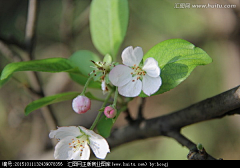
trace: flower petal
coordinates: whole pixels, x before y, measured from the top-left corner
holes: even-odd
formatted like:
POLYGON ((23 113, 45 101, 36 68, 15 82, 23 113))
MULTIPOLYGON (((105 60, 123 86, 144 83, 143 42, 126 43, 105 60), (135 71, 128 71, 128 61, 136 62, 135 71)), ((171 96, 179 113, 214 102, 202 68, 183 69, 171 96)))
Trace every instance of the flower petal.
POLYGON ((111 152, 110 151, 108 143, 102 136, 98 134, 91 130, 84 128, 86 127, 79 126, 79 127, 81 130, 82 131, 87 135, 88 135, 88 136, 90 143, 91 144, 89 144, 95 155, 97 157, 101 159, 104 159, 106 157, 107 153, 111 152))
POLYGON ((88 135, 88 136, 96 139, 100 139, 103 138, 103 137, 93 131, 86 128, 82 126, 77 126, 82 130, 80 131, 84 132, 84 134, 88 135))
POLYGON ((130 81, 132 77, 131 72, 133 72, 133 70, 127 66, 123 65, 118 65, 112 69, 109 74, 109 79, 113 85, 118 86, 122 86, 129 82, 130 81))
POLYGON ((144 65, 142 69, 146 71, 149 76, 154 77, 158 77, 160 74, 160 69, 158 65, 158 63, 154 58, 150 57, 151 58, 147 58, 144 63, 144 65))
POLYGON ((105 80, 103 80, 101 84, 101 88, 103 92, 103 94, 107 93, 108 90, 107 87, 105 80))
MULTIPOLYGON (((88 145, 87 144, 83 150, 81 158, 81 160, 89 160, 90 154, 90 149, 88 145)), ((76 158, 76 160, 77 160, 77 159, 76 158)))
POLYGON ((138 66, 141 61, 143 57, 143 52, 141 47, 135 47, 134 50, 132 46, 128 46, 130 47, 125 48, 122 53, 122 58, 124 66, 125 65, 130 66, 130 67, 135 65, 138 66))
POLYGON ((68 126, 64 127, 58 127, 58 129, 56 130, 51 130, 50 134, 49 132, 49 136, 50 138, 54 138, 54 137, 59 140, 60 140, 66 137, 71 136, 77 137, 78 136, 82 135, 82 133, 80 132, 78 127, 74 126, 68 126))
POLYGON ((105 159, 106 156, 110 151, 108 143, 103 137, 99 138, 97 138, 89 137, 90 143, 91 144, 89 144, 93 152, 97 158, 101 159, 105 159))
POLYGON ((135 97, 139 95, 141 91, 142 87, 142 83, 141 80, 137 80, 137 76, 134 77, 130 80, 132 81, 129 81, 126 85, 119 87, 118 88, 119 94, 120 94, 126 97, 135 97))
POLYGON ((143 91, 146 95, 151 96, 149 95, 153 94, 158 91, 161 85, 162 85, 162 81, 160 77, 160 76, 154 78, 146 74, 143 78, 143 82, 142 80, 143 86, 143 91))
POLYGON ((76 138, 72 136, 68 136, 68 137, 63 138, 60 142, 59 141, 55 147, 54 156, 55 159, 64 160, 68 160, 72 158, 71 154, 72 148, 69 147, 69 143, 71 143, 73 138, 76 138))

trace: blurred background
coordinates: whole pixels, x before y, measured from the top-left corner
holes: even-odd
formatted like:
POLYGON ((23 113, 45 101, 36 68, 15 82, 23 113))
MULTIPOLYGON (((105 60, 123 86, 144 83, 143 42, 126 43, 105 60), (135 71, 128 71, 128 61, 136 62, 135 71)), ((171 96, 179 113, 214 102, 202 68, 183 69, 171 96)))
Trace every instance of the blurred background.
MULTIPOLYGON (((185 81, 172 90, 161 95, 146 98, 146 105, 144 109, 144 117, 149 118, 155 117, 182 109, 192 104, 213 96, 237 86, 240 84, 240 0, 234 0, 187 0, 183 1, 177 0, 129 0, 130 17, 128 30, 124 41, 119 51, 119 61, 121 52, 126 46, 141 46, 145 53, 155 45, 164 40, 175 38, 182 38, 205 50, 213 60, 212 64, 197 67, 185 81), (195 4, 215 5, 208 8, 192 8, 195 4), (236 5, 231 8, 217 8, 216 4, 227 5, 236 5)), ((25 72, 17 72, 10 81, 0 89, 0 159, 53 159, 53 150, 50 139, 48 137, 49 131, 40 109, 27 116, 24 115, 24 110, 27 104, 34 100, 33 96, 24 88, 29 82, 29 74, 25 72)), ((88 21, 90 0, 39 0, 36 27, 36 40, 35 47, 33 52, 35 59, 58 57, 68 58, 74 52, 78 50, 89 50, 100 55, 93 45, 91 39, 88 21)), ((182 133, 196 143, 201 143, 212 156, 218 158, 240 160, 240 116, 235 115, 219 119, 194 124, 183 128, 182 133)), ((105 159, 142 159, 157 160, 166 159, 175 160, 180 159, 187 160, 188 149, 182 146, 172 139, 164 137, 156 137, 127 143, 112 149, 105 159)), ((16 39, 20 42, 24 40, 28 6, 28 0, 0 0, 0 39, 16 39)), ((92 123, 101 105, 101 102, 93 101, 91 111, 82 115, 75 114, 71 107, 71 101, 66 101, 51 106, 58 121, 58 126, 81 125, 88 128, 92 123)), ((68 73, 39 73, 44 91, 47 96, 68 91, 81 91, 82 87, 70 80, 68 73)), ((8 63, 18 61, 26 57, 26 52, 15 45, 9 45, 0 40, 0 71, 8 63)), ((137 100, 135 99, 128 104, 133 117, 136 116, 137 106, 137 100)), ((126 125, 125 116, 121 114, 114 127, 126 125)), ((101 91, 92 89, 95 95, 102 96, 101 91)), ((96 157, 92 155, 92 160, 96 157)))

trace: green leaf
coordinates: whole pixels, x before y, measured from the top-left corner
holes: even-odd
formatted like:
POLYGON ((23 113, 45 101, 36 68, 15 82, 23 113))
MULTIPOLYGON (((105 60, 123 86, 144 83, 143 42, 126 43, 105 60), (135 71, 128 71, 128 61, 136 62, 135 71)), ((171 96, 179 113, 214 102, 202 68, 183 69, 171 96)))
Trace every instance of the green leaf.
POLYGON ((118 52, 120 46, 124 39, 127 30, 129 13, 128 5, 128 1, 126 0, 93 0, 91 5, 90 16, 90 28, 92 40, 94 45, 102 55, 110 54, 115 59, 116 56, 118 52))
POLYGON ((73 99, 79 95, 81 93, 77 92, 68 92, 66 93, 62 93, 50 96, 45 97, 34 101, 27 105, 27 107, 25 109, 25 115, 27 115, 34 111, 35 110, 36 110, 44 106, 50 105, 51 104, 60 102, 73 99))
MULTIPOLYGON (((89 73, 93 71, 95 69, 91 68, 95 66, 91 61, 99 62, 100 60, 100 58, 95 54, 89 51, 85 50, 80 50, 73 53, 73 55, 69 57, 70 62, 74 65, 73 66, 78 68, 80 72, 81 73, 69 73, 70 76, 72 80, 73 80, 79 84, 84 86, 89 77, 89 73)), ((101 88, 101 86, 99 82, 97 82, 91 81, 88 87, 95 88, 101 88)))
POLYGON ((48 59, 36 60, 20 62, 16 62, 8 64, 3 70, 1 76, 1 81, 6 79, 10 77, 14 72, 21 71, 32 71, 51 72, 71 72, 75 71, 74 67, 73 67, 68 59, 62 58, 50 58, 48 59))
MULTIPOLYGON (((194 46, 193 44, 185 40, 181 39, 172 39, 161 42, 149 50, 143 58, 144 62, 147 58, 152 57, 158 61, 159 66, 161 69, 161 73, 160 75, 162 79, 162 85, 156 94, 160 94, 174 88, 188 77, 195 67, 199 65, 204 65, 208 64, 212 62, 212 60, 208 55, 206 52, 199 48, 194 46)), ((146 95, 142 93, 141 93, 140 97, 146 97, 146 95)))
POLYGON ((99 134, 105 138, 109 137, 110 135, 113 124, 114 124, 113 119, 110 119, 104 116, 103 116, 98 123, 97 128, 99 134))
MULTIPOLYGON (((10 76, 4 79, 5 80, 0 80, 0 88, 10 79, 11 75, 10 76)), ((0 71, 1 74, 3 72, 1 71, 0 71)))
POLYGON ((90 51, 86 50, 80 50, 78 51, 77 51, 70 56, 69 59, 74 66, 79 68, 79 71, 84 75, 87 77, 88 77, 90 72, 94 70, 93 69, 92 67, 95 65, 91 62, 91 60, 97 62, 101 61, 100 60, 99 56, 90 51))
POLYGON ((121 114, 121 112, 125 111, 127 108, 127 106, 123 106, 121 109, 117 110, 117 115, 112 119, 108 118, 104 115, 102 116, 97 125, 97 129, 99 134, 105 138, 109 137, 111 133, 112 128, 119 115, 121 114))

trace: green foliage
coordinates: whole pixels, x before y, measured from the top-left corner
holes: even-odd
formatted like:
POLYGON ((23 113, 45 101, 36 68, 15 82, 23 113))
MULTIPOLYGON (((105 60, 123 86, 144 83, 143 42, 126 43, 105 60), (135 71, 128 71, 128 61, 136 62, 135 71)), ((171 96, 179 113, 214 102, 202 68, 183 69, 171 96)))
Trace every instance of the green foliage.
MULTIPOLYGON (((199 65, 204 65, 208 64, 212 62, 212 60, 208 55, 206 52, 199 48, 194 46, 193 44, 185 40, 181 39, 171 39, 161 42, 152 48, 144 55, 143 60, 144 62, 147 58, 152 57, 158 61, 159 66, 161 69, 162 86, 160 87, 159 91, 155 93, 156 94, 154 95, 163 93, 170 90, 174 88, 188 77, 195 67, 199 65)), ((141 94, 142 97, 146 97, 146 95, 142 93, 141 94)))
MULTIPOLYGON (((73 66, 78 68, 79 69, 79 73, 69 73, 70 76, 72 80, 73 80, 79 84, 84 86, 89 77, 90 72, 95 69, 91 68, 95 65, 91 62, 91 60, 96 62, 100 61, 100 59, 97 55, 90 51, 84 50, 79 50, 72 54, 69 59, 73 66)), ((96 88, 100 88, 100 83, 98 82, 91 81, 89 85, 89 87, 96 88)))
MULTIPOLYGON (((10 74, 10 76, 4 79, 5 80, 0 80, 0 88, 8 81, 11 76, 10 74)), ((3 72, 1 71, 0 71, 1 74, 3 72)))
POLYGON ((94 45, 102 55, 110 54, 114 59, 115 59, 121 44, 124 39, 127 30, 128 22, 128 14, 129 16, 128 7, 128 1, 126 0, 93 0, 91 5, 90 16, 90 28, 92 39, 94 45))
POLYGON ((113 119, 108 118, 104 116, 99 120, 97 127, 98 133, 105 138, 109 137, 110 135, 113 124, 114 124, 113 119))
POLYGON ((50 72, 54 73, 55 72, 73 72, 77 70, 74 68, 69 60, 64 58, 50 58, 48 59, 36 60, 30 61, 16 62, 8 64, 3 70, 1 76, 1 81, 4 80, 8 79, 14 72, 21 71, 33 71, 50 72))
POLYGON ((91 61, 91 60, 96 62, 100 61, 100 59, 97 55, 90 51, 86 50, 81 50, 77 51, 71 55, 69 59, 72 63, 75 66, 79 68, 80 73, 88 77, 90 72, 94 69, 92 68, 94 65, 91 61))
MULTIPOLYGON (((127 107, 125 106, 124 105, 121 109, 117 110, 117 115, 113 118, 108 118, 104 115, 105 116, 102 116, 97 125, 97 129, 99 134, 105 138, 109 137, 111 133, 112 128, 119 115, 120 115, 122 111, 125 111, 127 107)), ((100 112, 102 111, 104 110, 100 110, 100 112)))
POLYGON ((67 93, 62 93, 50 96, 45 97, 34 101, 27 105, 25 109, 25 115, 27 115, 34 111, 35 110, 36 110, 44 106, 45 106, 56 103, 68 100, 71 100, 76 97, 81 93, 78 92, 65 92, 67 93))

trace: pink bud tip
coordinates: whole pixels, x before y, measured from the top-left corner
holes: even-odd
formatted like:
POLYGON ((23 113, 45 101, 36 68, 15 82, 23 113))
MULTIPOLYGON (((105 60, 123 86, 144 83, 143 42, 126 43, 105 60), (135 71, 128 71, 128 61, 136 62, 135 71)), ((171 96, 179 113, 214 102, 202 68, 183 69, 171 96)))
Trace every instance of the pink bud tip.
POLYGON ((105 106, 104 113, 105 114, 107 118, 114 118, 116 116, 117 112, 113 107, 109 106, 107 106, 106 108, 105 106))
POLYGON ((86 112, 90 109, 91 105, 91 103, 90 99, 84 96, 79 95, 78 97, 77 95, 77 97, 73 99, 72 103, 72 107, 75 112, 79 114, 85 113, 86 112))

